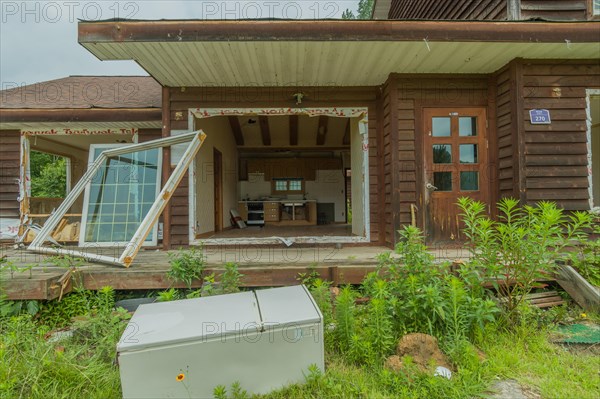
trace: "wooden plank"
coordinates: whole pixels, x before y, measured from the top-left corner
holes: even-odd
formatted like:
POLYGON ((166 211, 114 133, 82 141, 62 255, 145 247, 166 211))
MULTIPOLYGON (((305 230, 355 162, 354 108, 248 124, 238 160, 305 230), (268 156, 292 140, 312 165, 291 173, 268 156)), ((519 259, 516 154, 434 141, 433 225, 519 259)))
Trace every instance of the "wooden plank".
POLYGON ((298 136, 299 116, 297 115, 290 115, 289 118, 289 141, 290 145, 295 146, 299 145, 298 144, 298 136))
POLYGON ((242 133, 241 127, 237 116, 229 116, 228 119, 235 141, 237 146, 243 146, 244 144, 244 139, 242 133))
POLYGON ((560 265, 556 272, 556 279, 559 284, 581 307, 587 311, 596 311, 600 310, 600 288, 593 286, 588 282, 574 269, 568 265, 560 265))
POLYGON ((262 144, 266 146, 270 146, 271 144, 270 130, 267 116, 261 115, 259 117, 260 131, 261 129, 262 144))
POLYGON ((320 115, 322 116, 319 116, 318 124, 318 128, 316 136, 316 143, 319 147, 325 144, 325 142, 328 130, 328 125, 329 117, 325 115, 320 115))
MULTIPOLYGON (((162 138, 169 137, 171 133, 171 124, 170 111, 171 101, 169 88, 163 86, 162 93, 162 138)), ((167 250, 170 249, 171 231, 171 212, 172 202, 163 211, 162 215, 163 225, 163 238, 162 242, 163 248, 167 250)), ((171 152, 170 148, 162 148, 162 168, 161 185, 163 186, 169 179, 171 172, 171 152)))

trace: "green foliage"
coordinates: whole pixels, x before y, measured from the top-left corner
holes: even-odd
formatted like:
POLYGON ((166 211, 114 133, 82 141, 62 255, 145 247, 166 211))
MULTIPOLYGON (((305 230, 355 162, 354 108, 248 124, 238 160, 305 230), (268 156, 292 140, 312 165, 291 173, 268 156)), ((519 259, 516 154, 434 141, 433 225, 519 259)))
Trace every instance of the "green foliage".
POLYGON ((227 387, 223 385, 218 385, 213 389, 213 393, 214 399, 248 399, 249 396, 246 390, 243 390, 239 382, 235 381, 231 386, 231 393, 232 394, 228 395, 227 387))
POLYGON ((355 293, 350 286, 347 286, 342 288, 336 299, 336 305, 335 318, 336 322, 335 337, 336 348, 341 352, 345 352, 349 350, 355 330, 355 326, 356 322, 355 317, 356 308, 355 301, 355 293))
POLYGON ((167 302, 176 300, 180 299, 180 294, 178 290, 174 288, 171 288, 166 290, 158 292, 158 301, 161 302, 167 302))
POLYGON ((111 287, 106 287, 97 292, 81 289, 77 289, 73 292, 64 296, 61 301, 48 301, 40 303, 39 318, 39 322, 52 328, 62 328, 72 323, 73 318, 99 312, 110 312, 114 306, 114 292, 111 287))
POLYGON ((332 299, 330 289, 331 283, 320 279, 316 279, 313 286, 310 290, 313 297, 323 316, 324 336, 324 342, 326 349, 330 350, 333 349, 333 341, 334 339, 332 327, 334 325, 332 299))
POLYGON ((203 248, 199 248, 192 248, 188 250, 179 250, 178 252, 168 253, 169 258, 170 268, 167 272, 167 277, 172 281, 176 283, 184 283, 189 290, 194 280, 200 279, 206 266, 206 256, 204 255, 203 248))
POLYGON ((342 19, 348 20, 349 19, 371 19, 374 4, 374 0, 359 0, 358 5, 358 9, 356 17, 351 10, 347 9, 342 13, 342 19))
POLYGON ((296 280, 310 289, 314 286, 316 280, 320 279, 320 274, 316 270, 316 264, 312 263, 307 269, 307 271, 303 273, 298 273, 296 280))
POLYGON ((591 214, 591 218, 593 219, 593 234, 597 237, 591 238, 586 237, 579 240, 576 250, 570 253, 570 259, 572 264, 577 270, 587 281, 600 288, 600 215, 596 214, 591 214))
POLYGON ((126 325, 129 314, 123 310, 114 311, 114 292, 108 286, 96 293, 83 291, 68 295, 61 302, 55 301, 52 308, 46 307, 44 317, 34 318, 26 314, 14 317, 0 317, 0 397, 5 398, 121 398, 118 369, 114 361, 116 354, 116 344, 126 325), (55 339, 48 339, 50 330, 55 327, 45 324, 46 320, 54 320, 49 315, 50 309, 54 313, 64 314, 67 319, 75 317, 75 321, 68 326, 73 330, 72 336, 55 339), (67 310, 59 308, 73 305, 67 299, 71 297, 94 299, 94 303, 87 306, 88 311, 83 314, 67 314, 67 310))
POLYGON ((221 274, 220 279, 220 293, 225 294, 239 292, 240 290, 241 280, 243 276, 238 269, 238 264, 231 262, 229 262, 224 265, 225 271, 221 274))
POLYGON ((30 151, 30 158, 31 190, 32 197, 42 197, 61 198, 66 195, 66 158, 36 151, 30 151))
POLYGON ((465 233, 469 241, 472 256, 469 265, 469 274, 479 280, 490 280, 497 292, 505 298, 507 320, 514 321, 515 312, 526 296, 536 285, 537 280, 548 277, 556 269, 556 261, 564 257, 561 253, 566 246, 586 237, 586 230, 591 224, 591 216, 583 212, 575 212, 567 217, 554 203, 542 201, 535 206, 520 206, 517 200, 510 198, 502 199, 498 204, 499 216, 497 221, 491 220, 486 214, 486 205, 470 198, 465 197, 459 199, 458 203, 465 226, 465 233))

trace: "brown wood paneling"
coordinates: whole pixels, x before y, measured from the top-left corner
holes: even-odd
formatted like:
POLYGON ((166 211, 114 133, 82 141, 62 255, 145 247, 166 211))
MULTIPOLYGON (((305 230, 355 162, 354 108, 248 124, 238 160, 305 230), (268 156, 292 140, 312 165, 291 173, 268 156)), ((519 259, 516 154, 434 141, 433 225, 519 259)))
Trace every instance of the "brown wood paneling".
POLYGON ((506 19, 506 0, 422 0, 418 1, 412 0, 392 0, 388 17, 390 19, 414 19, 437 20, 502 20, 506 19))
POLYGON ((20 130, 2 130, 0 133, 0 218, 20 218, 20 207, 17 199, 19 190, 18 183, 20 175, 20 130))
POLYGON ((537 60, 522 62, 522 85, 520 93, 523 99, 523 106, 521 110, 522 123, 519 129, 522 139, 522 153, 525 159, 522 188, 525 203, 533 203, 540 200, 551 200, 568 210, 579 210, 589 208, 587 141, 586 88, 600 88, 600 62, 596 60, 592 61, 570 61, 566 62, 537 60), (544 108, 550 111, 552 123, 545 125, 532 125, 529 121, 528 111, 535 108, 544 108))

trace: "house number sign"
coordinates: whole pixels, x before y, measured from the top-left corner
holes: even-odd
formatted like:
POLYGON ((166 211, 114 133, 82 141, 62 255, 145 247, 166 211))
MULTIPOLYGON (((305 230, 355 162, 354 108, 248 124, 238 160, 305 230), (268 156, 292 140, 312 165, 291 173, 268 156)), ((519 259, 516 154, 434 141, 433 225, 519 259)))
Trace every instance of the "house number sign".
POLYGON ((533 124, 551 124, 550 113, 550 111, 546 109, 534 109, 529 111, 530 117, 530 123, 533 124))

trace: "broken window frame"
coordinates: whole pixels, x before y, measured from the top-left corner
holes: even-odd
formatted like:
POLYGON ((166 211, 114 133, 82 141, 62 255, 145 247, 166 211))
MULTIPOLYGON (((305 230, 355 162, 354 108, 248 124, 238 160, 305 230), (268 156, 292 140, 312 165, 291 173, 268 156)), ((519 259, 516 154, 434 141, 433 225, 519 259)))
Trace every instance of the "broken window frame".
POLYGON ((113 265, 128 267, 130 266, 149 233, 157 222, 160 215, 165 208, 174 191, 180 183, 203 143, 206 137, 201 129, 187 134, 163 138, 146 142, 103 151, 89 167, 85 173, 58 208, 53 212, 27 249, 33 252, 44 254, 65 255, 80 257, 86 260, 113 265), (42 247, 44 243, 49 240, 51 234, 66 213, 83 192, 88 184, 107 159, 113 157, 124 154, 158 148, 170 147, 176 144, 180 144, 190 142, 181 159, 162 188, 159 194, 130 241, 126 245, 119 258, 82 251, 62 248, 42 247))
MULTIPOLYGON (((88 210, 90 199, 91 181, 87 183, 84 191, 83 206, 82 210, 80 234, 79 239, 79 246, 83 247, 87 245, 93 245, 99 247, 124 246, 128 244, 128 241, 97 241, 87 241, 85 236, 88 225, 89 209, 88 210)), ((105 148, 105 150, 110 150, 120 148, 131 144, 116 143, 104 144, 91 144, 89 149, 88 164, 93 164, 95 157, 95 150, 105 148)), ((162 148, 159 148, 157 167, 156 187, 155 196, 156 198, 159 194, 161 189, 160 185, 161 181, 162 153, 162 148)), ((147 237, 142 244, 142 246, 157 246, 158 237, 158 224, 154 224, 152 231, 152 240, 148 241, 147 237)))

